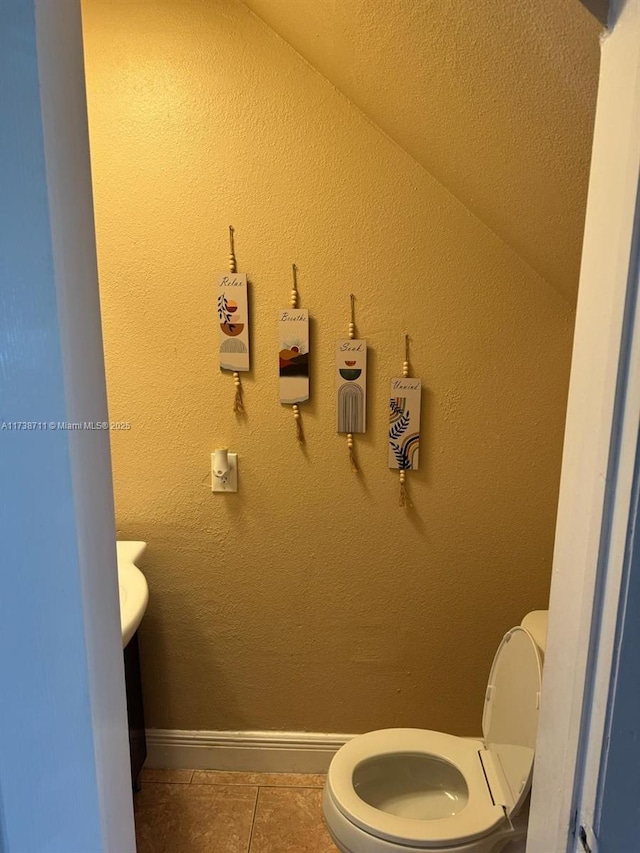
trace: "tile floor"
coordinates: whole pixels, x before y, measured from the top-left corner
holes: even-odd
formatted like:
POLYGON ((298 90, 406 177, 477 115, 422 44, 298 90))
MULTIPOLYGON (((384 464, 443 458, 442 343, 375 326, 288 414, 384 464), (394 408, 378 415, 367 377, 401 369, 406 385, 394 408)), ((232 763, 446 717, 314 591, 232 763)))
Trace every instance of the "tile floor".
POLYGON ((169 771, 144 769, 141 778, 141 791, 134 796, 138 853, 338 853, 323 823, 321 797, 324 775, 249 773, 213 771, 169 771))

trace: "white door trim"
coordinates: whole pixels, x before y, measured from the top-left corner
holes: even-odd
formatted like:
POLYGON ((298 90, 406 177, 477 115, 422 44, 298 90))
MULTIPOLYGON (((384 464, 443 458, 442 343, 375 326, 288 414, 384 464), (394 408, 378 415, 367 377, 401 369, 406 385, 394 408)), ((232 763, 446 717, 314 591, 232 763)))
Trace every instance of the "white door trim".
MULTIPOLYGON (((108 422, 108 413, 98 287, 80 0, 35 0, 34 5, 48 200, 51 224, 51 239, 66 402, 65 420, 73 423, 108 422)), ((96 784, 104 852, 134 853, 135 840, 115 546, 115 526, 109 433, 84 429, 68 431, 68 447, 77 533, 77 554, 85 634, 96 784)))
POLYGON ((85 94, 80 0, 1 0, 0 7, 0 101, 2 128, 0 135, 0 368, 2 437, 0 441, 0 539, 2 543, 2 589, 0 595, 0 850, 78 853, 135 853, 135 839, 115 550, 115 531, 108 434, 102 430, 68 430, 65 424, 108 419, 100 323, 85 94))
POLYGON ((615 688, 615 660, 619 621, 624 612, 631 555, 629 531, 639 522, 634 515, 637 510, 634 476, 637 469, 640 414, 640 303, 637 298, 640 291, 640 186, 639 182, 633 257, 629 293, 629 322, 625 349, 628 362, 628 374, 624 382, 625 398, 621 402, 622 427, 617 450, 618 466, 612 473, 611 529, 607 552, 602 558, 601 609, 597 629, 597 639, 592 642, 592 667, 587 685, 588 713, 584 714, 579 783, 576 789, 574 808, 578 830, 584 828, 592 853, 596 853, 597 839, 594 833, 602 760, 606 758, 608 743, 606 731, 611 693, 615 688))
POLYGON ((573 835, 577 791, 581 782, 585 716, 594 705, 593 721, 602 717, 607 700, 611 657, 611 632, 615 629, 638 417, 637 367, 628 372, 631 340, 629 329, 629 277, 640 164, 640 118, 638 113, 640 72, 640 0, 629 0, 612 11, 618 15, 614 29, 603 38, 601 67, 567 417, 551 591, 549 628, 527 853, 561 853, 574 848, 573 835), (599 681, 590 693, 591 677, 601 628, 599 681))

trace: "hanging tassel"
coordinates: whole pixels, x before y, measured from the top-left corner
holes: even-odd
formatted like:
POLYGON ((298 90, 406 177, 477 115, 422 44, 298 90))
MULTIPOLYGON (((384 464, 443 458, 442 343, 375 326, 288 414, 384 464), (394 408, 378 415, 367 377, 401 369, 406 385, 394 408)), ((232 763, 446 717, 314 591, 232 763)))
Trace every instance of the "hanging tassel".
POLYGON ((351 471, 354 473, 358 473, 359 469, 356 461, 354 447, 354 441, 353 434, 349 433, 347 435, 347 442, 351 471))
POLYGON ((235 387, 235 392, 233 408, 234 413, 239 414, 244 414, 243 391, 240 376, 238 372, 233 372, 233 376, 235 387))
POLYGON ((409 505, 408 496, 405 481, 406 476, 405 471, 401 470, 399 473, 400 484, 399 501, 399 506, 403 508, 409 505))
POLYGON ((305 443, 305 439, 303 430, 299 408, 297 404, 295 404, 292 406, 296 425, 296 435, 298 443, 302 444, 305 443))
POLYGON ((356 458, 354 446, 355 446, 353 435, 349 433, 347 436, 347 441, 348 453, 350 465, 351 472, 355 474, 359 474, 359 469, 356 458))

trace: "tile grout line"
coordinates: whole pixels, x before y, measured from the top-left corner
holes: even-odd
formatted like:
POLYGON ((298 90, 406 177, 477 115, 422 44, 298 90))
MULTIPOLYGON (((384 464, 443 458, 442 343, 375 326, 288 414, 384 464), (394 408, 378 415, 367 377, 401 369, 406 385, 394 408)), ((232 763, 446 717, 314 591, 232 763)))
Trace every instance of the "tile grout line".
POLYGON ((259 788, 266 788, 272 790, 323 790, 323 786, 313 785, 260 785, 259 788))
MULTIPOLYGON (((186 784, 213 786, 240 787, 274 788, 301 789, 317 789, 322 790, 324 787, 324 782, 320 784, 265 784, 257 780, 252 782, 248 781, 232 781, 232 780, 216 782, 194 782, 195 772, 211 773, 215 773, 219 771, 200 771, 192 770, 190 778, 188 783, 181 783, 186 784)), ((256 774, 256 776, 260 776, 273 775, 268 773, 260 774, 256 774)), ((299 774, 300 776, 311 775, 323 775, 321 774, 299 774)), ((181 784, 172 782, 166 784, 181 784)))
MULTIPOLYGON (((267 785, 252 783, 241 783, 217 782, 213 783, 209 782, 192 782, 189 784, 200 787, 209 787, 213 788, 218 787, 242 787, 264 788, 272 790, 323 790, 324 786, 318 785, 267 785)), ((181 783, 170 782, 166 783, 164 782, 158 783, 145 783, 148 784, 183 784, 181 783)))
POLYGON ((257 813, 258 801, 260 794, 260 788, 258 785, 256 788, 256 795, 253 812, 250 833, 246 853, 250 853, 254 833, 255 823, 257 813))

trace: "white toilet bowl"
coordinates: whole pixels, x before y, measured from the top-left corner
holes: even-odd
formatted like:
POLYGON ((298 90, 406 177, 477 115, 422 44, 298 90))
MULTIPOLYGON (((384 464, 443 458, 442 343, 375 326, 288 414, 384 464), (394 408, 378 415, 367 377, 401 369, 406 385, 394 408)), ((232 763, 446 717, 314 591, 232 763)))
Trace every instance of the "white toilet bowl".
POLYGON ((468 739, 421 729, 385 729, 358 736, 341 747, 329 767, 323 798, 324 817, 335 844, 344 853, 416 853, 420 851, 442 851, 446 853, 496 853, 507 848, 514 851, 526 835, 528 801, 538 716, 542 661, 546 632, 546 611, 535 611, 505 635, 496 654, 489 679, 483 717, 483 740, 468 739))

